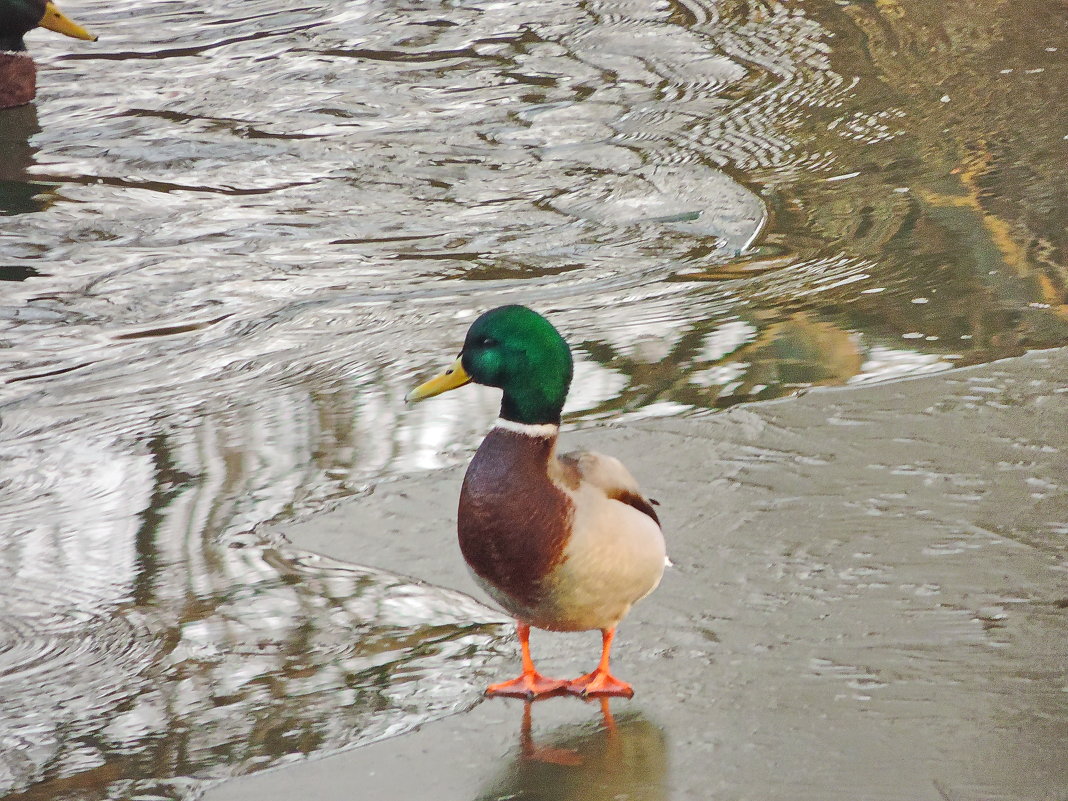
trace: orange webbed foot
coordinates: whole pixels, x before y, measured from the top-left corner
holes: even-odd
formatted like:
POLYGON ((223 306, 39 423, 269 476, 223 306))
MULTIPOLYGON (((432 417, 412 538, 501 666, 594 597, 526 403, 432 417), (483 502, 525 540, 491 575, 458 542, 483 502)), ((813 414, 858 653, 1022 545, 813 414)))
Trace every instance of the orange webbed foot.
POLYGON ((543 697, 567 690, 570 683, 566 680, 549 678, 535 672, 533 673, 525 673, 512 680, 491 685, 485 690, 485 695, 491 697, 512 697, 528 699, 543 697))
POLYGON ((613 676, 607 671, 599 669, 567 683, 567 692, 583 697, 606 697, 611 696, 631 698, 635 694, 631 685, 613 676))

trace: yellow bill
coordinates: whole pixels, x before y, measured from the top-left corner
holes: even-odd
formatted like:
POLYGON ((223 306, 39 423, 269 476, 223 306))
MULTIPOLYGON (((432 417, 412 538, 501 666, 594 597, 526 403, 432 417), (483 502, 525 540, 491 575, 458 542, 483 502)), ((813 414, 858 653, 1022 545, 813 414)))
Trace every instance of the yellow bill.
POLYGON ((47 2, 44 15, 38 24, 42 27, 77 39, 96 41, 98 37, 90 33, 84 28, 70 19, 57 8, 52 2, 47 2))
POLYGON ((459 356, 453 364, 442 373, 413 389, 406 395, 405 400, 409 402, 417 401, 432 397, 453 389, 463 386, 472 381, 471 377, 467 374, 462 365, 462 360, 459 356))

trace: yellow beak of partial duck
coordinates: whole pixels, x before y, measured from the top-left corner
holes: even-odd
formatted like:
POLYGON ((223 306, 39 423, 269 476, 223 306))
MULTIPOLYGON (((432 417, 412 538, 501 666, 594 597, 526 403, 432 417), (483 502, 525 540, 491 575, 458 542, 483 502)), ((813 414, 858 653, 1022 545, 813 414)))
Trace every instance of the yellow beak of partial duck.
POLYGON ((413 389, 406 395, 405 400, 411 402, 418 401, 438 395, 450 390, 458 388, 471 382, 471 377, 467 374, 462 365, 462 360, 459 356, 444 372, 413 389))
POLYGON ((96 41, 98 37, 90 33, 84 28, 70 19, 57 8, 51 1, 46 4, 46 12, 38 24, 42 27, 68 36, 73 38, 91 41, 96 41))

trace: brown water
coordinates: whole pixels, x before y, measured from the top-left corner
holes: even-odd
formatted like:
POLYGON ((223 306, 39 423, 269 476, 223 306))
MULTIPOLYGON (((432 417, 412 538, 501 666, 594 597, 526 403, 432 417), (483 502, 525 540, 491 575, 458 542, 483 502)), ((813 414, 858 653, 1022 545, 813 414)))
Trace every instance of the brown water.
POLYGON ((476 676, 506 648, 494 613, 392 575, 320 561, 252 534, 259 523, 308 515, 389 475, 461 460, 496 412, 493 393, 473 391, 408 411, 400 400, 410 384, 454 355, 469 320, 482 309, 516 299, 549 313, 575 346, 578 370, 569 419, 678 414, 780 396, 814 385, 899 378, 1068 342, 1066 55, 1066 18, 1061 3, 808 2, 356 3, 81 1, 63 7, 102 37, 95 45, 34 33, 29 43, 41 69, 37 105, 0 113, 0 628, 0 792, 50 797, 191 796, 207 780, 384 737, 475 702, 476 676))

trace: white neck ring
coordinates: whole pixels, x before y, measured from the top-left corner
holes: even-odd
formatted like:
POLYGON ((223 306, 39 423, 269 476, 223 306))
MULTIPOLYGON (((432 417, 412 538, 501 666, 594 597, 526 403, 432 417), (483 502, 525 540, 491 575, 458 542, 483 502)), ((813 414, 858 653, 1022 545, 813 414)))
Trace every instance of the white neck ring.
POLYGON ((546 438, 556 436, 559 431, 559 425, 555 424, 526 424, 509 420, 502 418, 498 418, 494 424, 494 428, 501 429, 521 434, 526 436, 538 438, 546 438))

